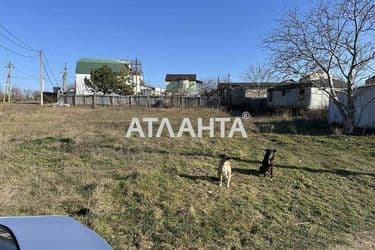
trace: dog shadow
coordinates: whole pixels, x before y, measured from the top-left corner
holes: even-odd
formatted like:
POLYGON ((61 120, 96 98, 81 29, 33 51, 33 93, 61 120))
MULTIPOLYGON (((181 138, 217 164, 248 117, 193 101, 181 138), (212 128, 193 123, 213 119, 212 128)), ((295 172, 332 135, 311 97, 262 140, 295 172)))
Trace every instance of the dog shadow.
POLYGON ((273 166, 277 167, 275 168, 294 170, 299 170, 314 174, 325 174, 325 173, 338 175, 343 177, 360 176, 368 176, 375 177, 375 173, 365 172, 352 171, 344 169, 332 168, 325 168, 323 169, 319 168, 299 167, 301 166, 284 165, 277 164, 273 166))
MULTIPOLYGON (((322 174, 324 173, 333 174, 344 177, 361 176, 368 176, 375 177, 375 173, 367 172, 361 172, 335 168, 315 168, 299 166, 287 165, 278 164, 274 164, 275 168, 294 170, 298 171, 302 171, 314 174, 322 174)), ((175 152, 171 153, 171 151, 161 149, 157 150, 151 148, 147 148, 142 151, 143 152, 155 153, 167 155, 176 154, 191 157, 191 156, 198 157, 196 156, 214 158, 220 159, 219 155, 213 153, 191 152, 175 152)), ((260 174, 258 170, 254 169, 240 168, 234 168, 233 171, 241 174, 248 175, 258 176, 260 174)), ((244 159, 239 157, 235 157, 231 156, 231 159, 238 162, 260 166, 262 162, 258 160, 252 159, 244 159)), ((208 181, 217 180, 217 177, 207 176, 194 176, 184 175, 180 177, 187 178, 193 180, 203 180, 208 181)), ((131 152, 137 151, 132 149, 131 152)))
POLYGON ((214 176, 204 176, 192 175, 182 174, 177 175, 182 178, 188 179, 194 181, 200 181, 198 180, 202 181, 215 182, 219 181, 219 178, 214 176))
MULTIPOLYGON (((215 176, 199 175, 194 175, 182 174, 177 175, 182 178, 188 179, 194 181, 207 181, 213 183, 220 181, 220 179, 219 178, 215 176)), ((241 174, 246 175, 259 176, 260 174, 260 172, 259 171, 255 169, 237 168, 232 168, 232 172, 241 174)))
POLYGON ((245 175, 259 176, 260 175, 260 171, 256 169, 240 168, 234 168, 231 170, 235 173, 237 173, 245 175))
MULTIPOLYGON (((304 171, 313 174, 321 174, 325 173, 332 174, 348 178, 351 177, 364 176, 368 176, 375 177, 375 173, 361 172, 351 171, 343 169, 336 169, 334 168, 330 169, 326 169, 312 168, 295 166, 287 165, 275 164, 274 166, 275 168, 295 170, 304 171)), ((178 174, 180 177, 194 181, 207 181, 213 183, 219 182, 219 178, 215 176, 199 175, 178 174)), ((259 177, 262 175, 258 169, 244 168, 235 168, 235 167, 231 169, 233 173, 237 173, 243 175, 259 177)))

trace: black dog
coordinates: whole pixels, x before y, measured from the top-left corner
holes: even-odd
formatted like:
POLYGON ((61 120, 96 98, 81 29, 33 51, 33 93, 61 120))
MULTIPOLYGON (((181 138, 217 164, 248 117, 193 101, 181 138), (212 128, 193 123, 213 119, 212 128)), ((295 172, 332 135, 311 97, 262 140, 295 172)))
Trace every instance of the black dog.
POLYGON ((265 154, 262 162, 262 166, 260 166, 260 171, 264 176, 269 175, 272 179, 273 175, 273 162, 276 151, 277 150, 265 149, 266 153, 265 154))

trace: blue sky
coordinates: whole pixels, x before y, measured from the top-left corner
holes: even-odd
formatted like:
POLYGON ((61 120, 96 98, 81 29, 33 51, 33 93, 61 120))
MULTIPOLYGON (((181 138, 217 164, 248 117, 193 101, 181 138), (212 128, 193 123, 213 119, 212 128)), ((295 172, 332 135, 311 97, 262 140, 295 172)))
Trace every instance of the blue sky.
MULTIPOLYGON (((265 53, 260 47, 260 37, 273 28, 280 13, 285 8, 304 8, 310 1, 294 0, 174 0, 108 0, 104 1, 94 0, 67 0, 63 1, 51 0, 14 0, 1 3, 0 23, 25 42, 36 49, 43 49, 58 80, 60 80, 64 62, 68 63, 70 84, 74 82, 75 63, 81 57, 112 59, 131 59, 138 58, 143 61, 145 80, 155 86, 164 86, 165 73, 196 73, 201 79, 226 75, 230 72, 232 80, 239 80, 250 64, 262 63, 265 59, 265 53)), ((39 73, 38 57, 26 58, 13 55, 0 47, 0 66, 5 65, 10 61, 16 65, 13 83, 20 88, 39 89, 39 73)), ((14 45, 0 36, 0 44, 25 55, 31 55, 28 51, 14 45)), ((2 88, 6 75, 6 67, 0 67, 0 82, 2 88)), ((52 88, 47 81, 46 87, 52 88)), ((0 29, 0 34, 5 31, 0 29)))

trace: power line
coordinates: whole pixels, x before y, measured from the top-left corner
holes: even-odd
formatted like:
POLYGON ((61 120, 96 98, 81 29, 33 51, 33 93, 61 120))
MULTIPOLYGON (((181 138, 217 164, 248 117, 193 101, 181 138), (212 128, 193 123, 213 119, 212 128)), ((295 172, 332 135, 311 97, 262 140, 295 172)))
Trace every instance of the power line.
POLYGON ((25 47, 27 47, 30 51, 37 52, 39 52, 24 42, 15 35, 2 25, 0 23, 0 27, 4 30, 17 41, 25 47))
POLYGON ((56 84, 58 83, 56 82, 58 82, 56 77, 53 71, 52 70, 52 69, 48 60, 45 53, 43 54, 49 70, 50 70, 50 72, 56 84))
MULTIPOLYGON (((56 87, 57 85, 57 80, 55 75, 45 55, 43 55, 43 51, 41 50, 39 51, 27 44, 20 39, 10 31, 2 25, 0 23, 0 28, 1 28, 6 31, 6 33, 10 35, 8 36, 7 36, 2 33, 0 33, 1 37, 2 36, 16 45, 25 49, 31 52, 37 52, 40 62, 40 72, 41 92, 40 90, 41 96, 41 104, 43 107, 43 100, 44 82, 43 71, 44 71, 49 81, 49 82, 53 89, 55 86, 52 81, 50 76, 50 72, 55 81, 56 87), (43 60, 43 56, 44 56, 46 63, 48 67, 47 68, 43 60), (8 37, 10 36, 11 38, 8 37)), ((16 55, 26 57, 35 57, 33 56, 27 56, 10 49, 0 44, 0 48, 2 48, 16 55)))
POLYGON ((1 36, 7 40, 8 41, 9 41, 18 46, 29 51, 33 52, 35 52, 31 50, 27 47, 20 43, 19 43, 11 38, 10 38, 4 34, 0 32, 0 36, 1 36))
POLYGON ((0 44, 0 48, 3 48, 5 50, 18 56, 30 58, 35 57, 37 56, 33 56, 21 54, 10 49, 0 44))
POLYGON ((44 72, 45 72, 51 86, 53 89, 55 87, 52 82, 51 78, 47 70, 46 71, 46 67, 43 61, 42 65, 43 63, 44 72))

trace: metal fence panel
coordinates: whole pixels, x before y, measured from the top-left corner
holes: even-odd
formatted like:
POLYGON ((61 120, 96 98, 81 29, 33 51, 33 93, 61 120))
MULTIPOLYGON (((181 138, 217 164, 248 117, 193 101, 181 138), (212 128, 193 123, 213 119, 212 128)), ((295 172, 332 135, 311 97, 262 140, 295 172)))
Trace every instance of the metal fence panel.
POLYGON ((218 108, 220 103, 218 97, 202 97, 180 96, 115 96, 107 95, 87 96, 82 95, 70 96, 64 95, 59 97, 59 99, 64 101, 64 103, 76 106, 83 106, 81 105, 92 106, 94 98, 95 100, 95 105, 110 106, 129 106, 158 107, 177 107, 196 108, 200 107, 213 108, 218 108))

